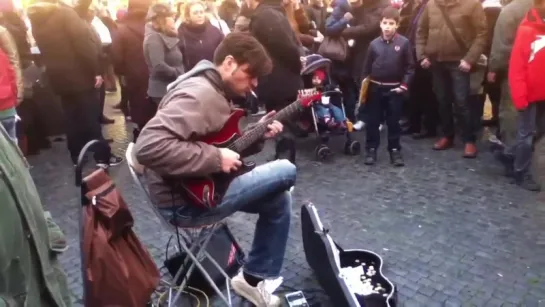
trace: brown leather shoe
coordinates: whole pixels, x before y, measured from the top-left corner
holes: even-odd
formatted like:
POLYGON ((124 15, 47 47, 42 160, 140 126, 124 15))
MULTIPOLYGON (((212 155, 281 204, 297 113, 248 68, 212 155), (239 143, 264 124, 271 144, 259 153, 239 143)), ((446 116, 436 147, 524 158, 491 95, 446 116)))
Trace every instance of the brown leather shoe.
POLYGON ((474 143, 466 143, 465 146, 463 158, 476 158, 477 156, 477 149, 474 143))
POLYGON ((434 144, 433 149, 436 150, 445 150, 450 148, 453 146, 453 142, 452 138, 444 137, 442 137, 434 144))

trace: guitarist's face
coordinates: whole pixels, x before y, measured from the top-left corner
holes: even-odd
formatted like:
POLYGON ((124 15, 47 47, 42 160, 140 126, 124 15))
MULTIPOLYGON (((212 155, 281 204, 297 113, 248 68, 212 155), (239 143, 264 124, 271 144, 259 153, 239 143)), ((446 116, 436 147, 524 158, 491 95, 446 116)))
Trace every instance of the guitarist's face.
POLYGON ((232 63, 227 64, 227 72, 228 72, 224 78, 224 82, 230 87, 234 94, 238 95, 243 96, 249 93, 257 87, 258 82, 256 77, 254 77, 248 72, 249 68, 248 64, 238 65, 233 59, 232 63))

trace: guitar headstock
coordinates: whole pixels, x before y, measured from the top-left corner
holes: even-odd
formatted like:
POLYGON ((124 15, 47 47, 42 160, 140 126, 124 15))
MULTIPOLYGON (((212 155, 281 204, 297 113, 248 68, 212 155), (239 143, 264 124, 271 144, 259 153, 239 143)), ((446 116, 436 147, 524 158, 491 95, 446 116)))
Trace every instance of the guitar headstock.
POLYGON ((322 93, 317 90, 314 88, 310 89, 307 89, 299 90, 299 93, 298 98, 300 102, 300 104, 304 107, 308 107, 314 102, 321 99, 322 93))

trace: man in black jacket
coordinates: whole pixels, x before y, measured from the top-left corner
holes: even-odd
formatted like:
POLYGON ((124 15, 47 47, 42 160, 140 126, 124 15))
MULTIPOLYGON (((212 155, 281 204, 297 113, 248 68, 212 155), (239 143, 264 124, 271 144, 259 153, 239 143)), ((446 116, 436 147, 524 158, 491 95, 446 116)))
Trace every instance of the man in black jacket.
MULTIPOLYGON (((74 9, 61 4, 54 0, 37 0, 28 9, 28 15, 32 25, 33 36, 40 51, 41 59, 46 68, 46 73, 53 90, 60 96, 67 125, 66 131, 67 137, 67 143, 73 163, 76 164, 79 153, 87 142, 94 139, 103 140, 100 123, 97 119, 100 114, 98 96, 96 90, 103 83, 100 76, 99 49, 95 43, 90 27, 78 15, 74 9)), ((100 146, 95 151, 95 159, 98 165, 102 166, 117 165, 123 160, 111 155, 110 148, 106 142, 102 142, 100 146)))
MULTIPOLYGON (((297 99, 298 90, 302 88, 302 80, 300 73, 302 67, 300 56, 302 47, 286 16, 286 13, 282 6, 282 0, 247 0, 249 8, 254 9, 249 28, 251 33, 265 48, 272 60, 273 64, 273 70, 270 74, 259 79, 257 90, 257 96, 260 101, 264 102, 268 112, 272 110, 279 110, 286 106, 297 99)), ((293 164, 295 159, 295 150, 292 138, 288 137, 284 133, 284 137, 278 141, 276 151, 278 156, 282 153, 289 152, 289 159, 293 164)), ((298 127, 287 126, 292 131, 298 127)))
POLYGON ((264 101, 267 107, 268 111, 280 109, 296 99, 298 90, 301 88, 301 75, 300 44, 294 32, 291 27, 281 4, 281 0, 250 0, 249 6, 255 8, 250 24, 250 32, 265 48, 269 54, 273 62, 273 70, 271 74, 260 79, 257 90, 257 94, 260 100, 264 101))

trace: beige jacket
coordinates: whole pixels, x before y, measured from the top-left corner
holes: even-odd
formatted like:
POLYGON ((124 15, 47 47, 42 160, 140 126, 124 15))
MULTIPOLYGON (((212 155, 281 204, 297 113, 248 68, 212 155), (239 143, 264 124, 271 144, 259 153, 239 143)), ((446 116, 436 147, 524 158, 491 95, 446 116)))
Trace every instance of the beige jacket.
POLYGON ((8 57, 11 64, 15 72, 16 81, 17 89, 17 102, 18 104, 22 102, 24 97, 24 85, 20 63, 19 55, 17 49, 17 47, 13 38, 7 29, 1 26, 0 27, 0 48, 5 52, 8 57))
POLYGON ((486 16, 483 8, 479 0, 430 0, 420 18, 416 34, 416 47, 417 59, 420 61, 427 58, 441 62, 446 61, 456 61, 464 60, 472 65, 476 63, 480 56, 485 50, 487 42, 487 27, 486 16), (442 14, 439 6, 443 6, 446 12, 450 18, 458 34, 465 43, 464 50, 457 43, 452 33, 448 27, 442 14))

